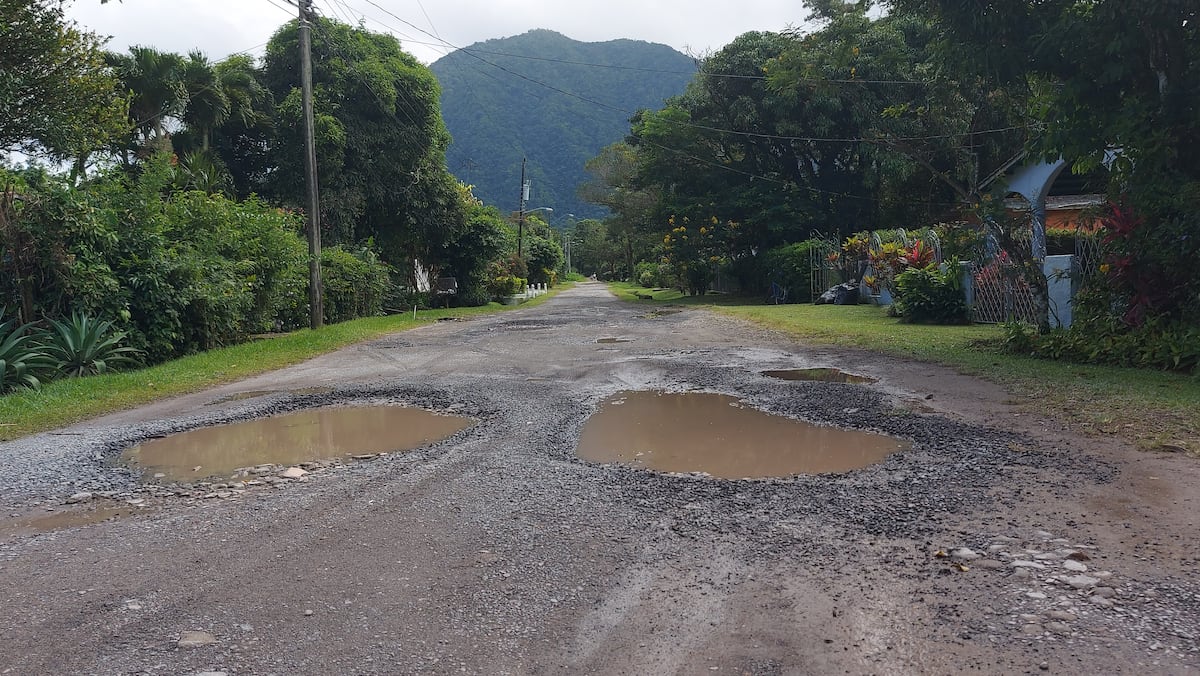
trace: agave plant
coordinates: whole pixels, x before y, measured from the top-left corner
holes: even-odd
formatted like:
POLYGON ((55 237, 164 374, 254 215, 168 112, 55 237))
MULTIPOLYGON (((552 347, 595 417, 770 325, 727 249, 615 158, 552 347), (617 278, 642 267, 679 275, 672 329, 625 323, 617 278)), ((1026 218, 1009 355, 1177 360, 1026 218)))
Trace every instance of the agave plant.
POLYGON ((45 333, 43 349, 58 372, 71 378, 104 373, 111 368, 136 362, 140 351, 134 348, 119 345, 126 336, 126 332, 112 331, 112 321, 90 318, 76 311, 68 321, 50 320, 50 329, 45 333))
POLYGON ((20 386, 38 388, 41 383, 38 374, 52 367, 52 362, 49 357, 34 340, 34 335, 29 332, 30 324, 18 325, 16 320, 3 321, 3 309, 0 307, 0 394, 20 386))

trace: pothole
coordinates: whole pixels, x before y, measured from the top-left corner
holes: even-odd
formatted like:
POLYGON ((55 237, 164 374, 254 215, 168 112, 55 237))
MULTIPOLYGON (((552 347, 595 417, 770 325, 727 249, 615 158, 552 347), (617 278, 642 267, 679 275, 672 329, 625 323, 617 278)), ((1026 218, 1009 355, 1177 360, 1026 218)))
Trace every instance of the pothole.
POLYGON ((847 373, 835 368, 807 368, 805 369, 775 370, 762 371, 762 375, 773 378, 796 381, 812 381, 863 384, 877 382, 877 379, 867 376, 847 373))
POLYGON ((435 414, 421 409, 397 406, 370 406, 366 407, 324 407, 238 423, 201 428, 151 441, 129 448, 120 456, 123 462, 157 479, 187 483, 210 477, 229 476, 239 468, 262 465, 290 465, 345 456, 410 450, 442 440, 473 424, 474 420, 460 416, 435 414))
POLYGON ((7 537, 36 534, 96 524, 128 516, 139 509, 129 505, 103 505, 89 508, 69 507, 54 511, 33 511, 22 514, 16 514, 0 521, 0 536, 7 537))
POLYGON ((328 387, 310 387, 292 390, 255 390, 238 392, 213 400, 204 405, 210 406, 237 401, 246 400, 284 392, 295 395, 303 395, 324 394, 332 392, 334 388, 328 387))
POLYGON ((625 391, 605 400, 584 425, 576 454, 582 459, 604 463, 621 463, 667 472, 702 472, 721 478, 760 478, 844 472, 872 465, 909 446, 899 439, 880 434, 818 426, 753 409, 732 396, 707 393, 667 393, 652 391, 625 391))
POLYGON ((609 344, 626 343, 633 342, 629 339, 610 337, 601 338, 596 341, 599 344, 609 344))

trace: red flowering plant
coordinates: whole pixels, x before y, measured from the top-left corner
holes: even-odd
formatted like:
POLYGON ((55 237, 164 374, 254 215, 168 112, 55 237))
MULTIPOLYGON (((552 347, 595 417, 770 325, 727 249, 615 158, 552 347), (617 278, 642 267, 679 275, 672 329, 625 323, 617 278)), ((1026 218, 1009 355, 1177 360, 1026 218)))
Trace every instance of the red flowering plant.
POLYGON ((1150 319, 1180 319, 1200 311, 1200 290, 1195 273, 1195 263, 1200 252, 1200 234, 1193 223, 1181 217, 1159 219, 1152 223, 1125 204, 1114 204, 1101 220, 1103 235, 1101 241, 1106 253, 1099 270, 1113 296, 1109 302, 1121 310, 1121 321, 1129 326, 1140 326, 1150 319))

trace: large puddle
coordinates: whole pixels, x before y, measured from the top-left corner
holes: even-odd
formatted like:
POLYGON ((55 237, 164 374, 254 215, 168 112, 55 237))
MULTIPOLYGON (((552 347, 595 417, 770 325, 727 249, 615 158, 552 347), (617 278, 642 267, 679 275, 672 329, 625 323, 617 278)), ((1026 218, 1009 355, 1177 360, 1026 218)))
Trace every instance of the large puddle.
POLYGON ((864 384, 876 382, 876 378, 848 373, 834 368, 807 368, 805 369, 773 370, 761 372, 765 376, 780 379, 796 381, 809 381, 830 382, 864 384))
POLYGON ((892 453, 907 447, 903 441, 886 435, 818 426, 753 409, 731 396, 705 393, 674 394, 650 391, 622 392, 604 401, 597 412, 584 424, 577 452, 580 458, 600 463, 623 463, 667 472, 703 472, 722 478, 751 478, 784 477, 799 474, 840 473, 878 463, 892 453))
POLYGON ((411 450, 443 439, 473 424, 474 420, 460 416, 440 415, 419 409, 396 406, 320 408, 233 424, 208 427, 149 441, 126 450, 121 459, 148 474, 163 474, 166 481, 190 482, 213 476, 228 476, 240 468, 266 464, 289 465, 344 456, 411 450))

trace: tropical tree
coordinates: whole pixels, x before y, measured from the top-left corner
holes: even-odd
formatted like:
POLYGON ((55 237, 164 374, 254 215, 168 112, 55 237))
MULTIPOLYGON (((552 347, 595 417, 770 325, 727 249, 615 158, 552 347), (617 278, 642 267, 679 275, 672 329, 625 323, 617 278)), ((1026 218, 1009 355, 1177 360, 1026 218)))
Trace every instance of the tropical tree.
POLYGON ((21 149, 33 152, 46 152, 60 158, 79 158, 105 146, 110 138, 122 130, 125 121, 126 99, 118 93, 113 75, 105 65, 102 48, 103 39, 92 33, 80 30, 65 19, 61 0, 0 0, 0 92, 0 150, 21 149))
POLYGON ((129 114, 134 134, 124 150, 135 150, 144 156, 157 150, 171 151, 172 147, 168 133, 169 121, 180 117, 186 108, 188 100, 186 85, 184 81, 185 60, 177 54, 162 52, 150 47, 133 46, 128 54, 110 53, 105 58, 115 71, 121 88, 130 95, 129 114))
MULTIPOLYGON (((407 270, 400 262, 417 258, 429 263, 443 243, 466 224, 456 184, 445 168, 444 152, 450 139, 440 116, 438 83, 428 69, 402 50, 397 39, 318 17, 313 25, 313 62, 317 152, 322 205, 323 236, 336 243, 375 239, 387 261, 407 270)), ((292 131, 301 125, 297 31, 294 23, 283 26, 268 44, 262 80, 277 101, 275 133, 270 142, 271 170, 267 190, 294 206, 303 203, 303 138, 292 131)))

